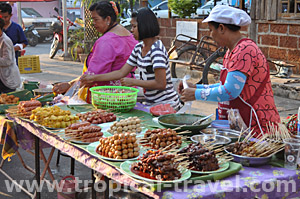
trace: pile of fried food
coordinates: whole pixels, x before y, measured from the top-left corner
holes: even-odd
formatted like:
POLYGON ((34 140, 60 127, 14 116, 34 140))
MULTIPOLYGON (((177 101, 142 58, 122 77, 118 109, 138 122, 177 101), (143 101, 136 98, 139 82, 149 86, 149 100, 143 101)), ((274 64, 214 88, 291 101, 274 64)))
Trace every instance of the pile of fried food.
POLYGON ((152 130, 147 130, 144 135, 144 138, 141 139, 141 144, 146 146, 150 146, 150 148, 155 149, 161 149, 165 147, 168 147, 165 149, 169 150, 168 149, 176 147, 180 147, 182 143, 182 137, 179 135, 177 135, 177 132, 171 129, 156 129, 152 130))
POLYGON ((173 154, 168 154, 159 150, 155 151, 149 150, 143 156, 139 158, 139 161, 132 164, 131 169, 132 172, 143 177, 145 177, 151 179, 163 181, 168 181, 178 179, 182 178, 181 177, 181 173, 178 168, 179 167, 179 163, 175 161, 175 155, 173 154))
POLYGON ((182 149, 178 152, 178 155, 185 154, 183 155, 187 158, 182 160, 188 160, 189 162, 188 168, 194 170, 203 172, 210 171, 214 171, 219 169, 219 165, 218 160, 216 156, 215 151, 211 150, 210 150, 201 144, 200 143, 196 144, 190 144, 186 147, 182 149))
POLYGON ((108 112, 105 110, 98 109, 98 110, 86 112, 87 113, 78 113, 75 115, 79 117, 81 121, 87 121, 93 124, 99 124, 108 122, 112 122, 116 120, 116 115, 114 113, 110 112, 108 112))
POLYGON ((17 104, 19 100, 19 97, 15 97, 14 95, 1 94, 0 97, 0 104, 17 104))
POLYGON ((96 149, 96 152, 101 155, 107 157, 115 159, 124 159, 133 158, 139 156, 139 151, 140 149, 137 142, 136 135, 135 133, 119 133, 121 134, 116 134, 110 137, 102 138, 101 137, 99 141, 100 143, 96 149))
POLYGON ((139 133, 142 131, 141 124, 141 120, 136 116, 132 117, 130 117, 126 119, 123 119, 118 122, 114 122, 112 126, 107 131, 110 133, 114 134, 130 132, 131 133, 139 133))
POLYGON ((70 140, 75 140, 84 142, 89 143, 95 142, 99 140, 103 135, 103 132, 101 132, 102 128, 98 126, 94 126, 90 123, 86 121, 82 121, 84 122, 80 122, 72 124, 66 128, 65 129, 65 134, 69 139, 70 140))
POLYGON ((285 147, 283 140, 291 137, 291 135, 283 124, 278 124, 277 128, 273 125, 269 125, 269 133, 266 133, 258 138, 254 139, 252 138, 254 134, 251 135, 251 131, 241 142, 239 141, 226 147, 228 152, 239 155, 243 156, 252 157, 266 157, 275 154, 280 151, 285 147))
POLYGON ((78 116, 71 115, 71 112, 68 110, 63 110, 59 107, 58 106, 55 106, 51 107, 39 107, 32 110, 32 115, 31 113, 30 119, 44 126, 52 128, 65 128, 75 123, 79 120, 78 116))
POLYGON ((31 116, 33 110, 35 110, 37 108, 41 108, 42 106, 41 102, 36 100, 32 100, 28 101, 23 101, 19 102, 18 106, 17 107, 17 114, 21 115, 19 116, 27 117, 27 118, 31 116))

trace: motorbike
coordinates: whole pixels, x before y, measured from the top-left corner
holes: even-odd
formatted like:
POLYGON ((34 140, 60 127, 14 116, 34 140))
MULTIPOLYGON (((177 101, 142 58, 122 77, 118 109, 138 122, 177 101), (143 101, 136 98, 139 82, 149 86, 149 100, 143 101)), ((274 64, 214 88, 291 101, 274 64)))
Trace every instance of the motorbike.
POLYGON ((37 30, 35 29, 34 25, 29 25, 31 26, 27 26, 24 31, 26 37, 28 41, 28 43, 29 45, 34 47, 35 46, 37 45, 40 37, 40 35, 39 35, 37 30))
MULTIPOLYGON (((52 30, 54 35, 53 34, 53 38, 50 51, 49 57, 50 59, 54 58, 54 57, 59 49, 62 49, 64 52, 63 45, 63 17, 59 16, 53 16, 55 17, 60 21, 52 22, 52 24, 50 26, 50 30, 52 30)), ((71 20, 67 18, 67 32, 71 26, 76 26, 71 20)), ((57 13, 58 15, 58 10, 59 9, 55 8, 54 9, 57 13)))

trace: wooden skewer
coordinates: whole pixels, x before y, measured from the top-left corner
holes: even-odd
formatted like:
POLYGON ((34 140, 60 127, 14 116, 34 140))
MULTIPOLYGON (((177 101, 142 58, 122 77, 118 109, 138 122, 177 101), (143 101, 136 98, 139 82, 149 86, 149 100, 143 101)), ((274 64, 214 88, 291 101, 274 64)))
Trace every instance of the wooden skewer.
POLYGON ((173 129, 175 131, 181 129, 181 128, 186 126, 186 124, 185 124, 183 125, 182 125, 178 127, 173 129))
POLYGON ((174 141, 173 143, 167 146, 160 150, 163 151, 164 151, 168 148, 175 144, 174 141))
POLYGON ((65 139, 65 141, 78 140, 80 140, 80 138, 73 137, 71 138, 65 139))
POLYGON ((178 132, 177 135, 186 134, 191 133, 191 131, 187 130, 186 131, 178 132))
POLYGON ((81 135, 81 133, 66 133, 68 134, 65 133, 66 136, 81 135))
POLYGON ((82 131, 80 130, 76 129, 78 130, 69 129, 65 129, 66 132, 71 132, 82 131))

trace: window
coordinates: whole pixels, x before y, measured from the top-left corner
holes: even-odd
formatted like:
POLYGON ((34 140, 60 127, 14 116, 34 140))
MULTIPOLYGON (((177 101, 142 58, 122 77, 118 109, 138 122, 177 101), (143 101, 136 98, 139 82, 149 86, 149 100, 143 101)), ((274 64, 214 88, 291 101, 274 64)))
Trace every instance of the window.
POLYGON ((164 3, 159 6, 159 10, 168 10, 168 3, 166 3, 168 2, 164 3))
POLYGON ((281 0, 281 6, 280 11, 282 15, 282 16, 286 16, 291 17, 291 16, 300 15, 300 0, 281 0))
POLYGON ((26 18, 27 16, 34 17, 42 17, 37 11, 32 8, 22 8, 22 14, 23 12, 22 17, 25 17, 23 16, 24 14, 26 18))

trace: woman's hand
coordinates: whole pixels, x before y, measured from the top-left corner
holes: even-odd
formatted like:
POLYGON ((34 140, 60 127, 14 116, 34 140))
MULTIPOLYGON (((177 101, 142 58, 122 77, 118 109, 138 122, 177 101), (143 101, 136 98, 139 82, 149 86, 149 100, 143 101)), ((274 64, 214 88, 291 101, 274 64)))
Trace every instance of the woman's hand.
POLYGON ((62 94, 66 92, 70 87, 71 85, 67 82, 63 82, 65 83, 59 83, 53 86, 53 90, 52 88, 53 92, 54 92, 58 94, 62 94))
POLYGON ((94 75, 83 74, 80 78, 81 86, 84 86, 82 85, 86 86, 93 85, 94 81, 94 75))
MULTIPOLYGON (((183 83, 181 80, 178 86, 179 95, 180 93, 182 96, 182 92, 184 88, 183 87, 183 83)), ((192 84, 194 83, 187 82, 189 88, 196 88, 196 85, 192 84)))
POLYGON ((190 101, 194 101, 195 99, 195 94, 196 88, 185 88, 187 89, 183 89, 181 95, 181 100, 184 102, 190 101))
POLYGON ((131 87, 137 85, 134 83, 135 79, 131 78, 123 78, 119 81, 121 81, 121 85, 124 86, 126 86, 131 87))

